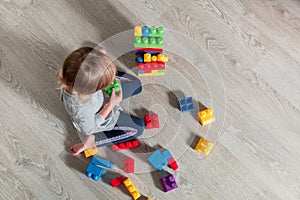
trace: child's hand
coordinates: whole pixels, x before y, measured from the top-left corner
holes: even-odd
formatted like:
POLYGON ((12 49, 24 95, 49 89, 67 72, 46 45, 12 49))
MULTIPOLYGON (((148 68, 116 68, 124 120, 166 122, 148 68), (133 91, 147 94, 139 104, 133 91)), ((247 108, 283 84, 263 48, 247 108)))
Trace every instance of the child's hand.
POLYGON ((112 90, 111 98, 110 96, 110 101, 113 107, 119 104, 122 100, 122 89, 120 89, 120 91, 116 93, 114 87, 112 90))
POLYGON ((96 147, 95 142, 95 136, 92 134, 86 137, 84 142, 82 143, 78 143, 74 145, 70 148, 70 150, 72 154, 73 155, 77 155, 87 149, 91 148, 96 147))

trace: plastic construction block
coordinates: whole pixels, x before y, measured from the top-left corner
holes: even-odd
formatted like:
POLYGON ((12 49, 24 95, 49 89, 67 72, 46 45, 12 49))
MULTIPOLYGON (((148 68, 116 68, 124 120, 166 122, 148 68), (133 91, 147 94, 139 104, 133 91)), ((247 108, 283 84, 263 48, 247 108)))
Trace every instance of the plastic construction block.
POLYGON ((98 149, 99 148, 96 147, 92 148, 84 150, 85 157, 87 158, 96 154, 97 152, 98 154, 98 149))
POLYGON ((151 26, 149 34, 150 37, 164 37, 164 29, 163 27, 159 27, 157 28, 153 26, 151 26))
POLYGON ((172 174, 164 178, 162 178, 160 179, 165 192, 167 192, 174 189, 178 188, 178 186, 173 175, 172 174))
POLYGON ((179 105, 181 112, 190 112, 194 110, 194 105, 192 97, 186 97, 184 98, 180 98, 178 99, 179 105))
POLYGON ((154 55, 149 53, 145 53, 144 56, 144 57, 143 61, 146 62, 167 62, 168 60, 168 56, 167 56, 163 54, 158 54, 154 55))
POLYGON ((133 199, 135 200, 139 198, 140 196, 141 198, 141 195, 134 185, 131 181, 130 178, 126 178, 123 182, 123 183, 127 189, 130 193, 133 199))
POLYGON ((151 76, 161 76, 165 74, 163 69, 163 72, 152 72, 150 73, 138 72, 138 76, 140 77, 151 76))
POLYGON ((94 156, 93 155, 91 163, 95 165, 104 166, 102 167, 111 168, 115 165, 113 163, 108 160, 102 159, 103 158, 98 158, 94 156))
POLYGON ((106 93, 109 95, 113 94, 112 93, 112 88, 116 89, 115 90, 115 92, 119 92, 120 90, 120 85, 118 81, 116 80, 118 79, 114 79, 113 83, 106 88, 105 89, 106 93))
POLYGON ((174 170, 177 170, 178 169, 178 165, 174 158, 172 157, 168 159, 168 163, 169 167, 170 167, 174 170))
POLYGON ((131 141, 124 142, 117 144, 113 144, 112 147, 112 151, 114 151, 126 149, 135 148, 139 146, 139 142, 136 138, 135 140, 131 140, 131 141))
POLYGON ((156 38, 140 37, 135 37, 134 43, 134 47, 137 48, 163 48, 164 42, 163 38, 156 38))
POLYGON ((152 115, 148 115, 144 116, 145 126, 146 130, 147 129, 159 128, 159 125, 158 114, 154 114, 152 115))
POLYGON ((206 108, 208 109, 198 112, 198 114, 199 120, 202 126, 204 126, 213 122, 215 119, 212 109, 213 108, 206 108))
POLYGON ((153 48, 163 48, 164 43, 164 39, 162 38, 153 38, 153 37, 149 39, 148 44, 149 42, 148 47, 153 48))
POLYGON ((134 31, 134 36, 137 37, 141 37, 142 35, 142 27, 140 26, 135 26, 134 31))
POLYGON ((145 37, 149 37, 149 33, 150 31, 148 26, 143 26, 142 29, 142 36, 145 37))
POLYGON ((137 66, 138 70, 139 70, 143 71, 147 73, 151 73, 153 69, 154 70, 165 70, 165 63, 161 62, 152 62, 150 63, 138 63, 137 66))
POLYGON ((168 56, 167 56, 163 54, 159 54, 157 55, 158 61, 163 62, 167 62, 168 60, 168 56))
POLYGON ((124 160, 124 169, 123 167, 124 172, 129 173, 134 173, 134 163, 135 163, 134 159, 130 158, 128 158, 124 160))
POLYGON ((151 58, 151 54, 149 53, 145 53, 144 56, 144 62, 152 62, 151 58))
POLYGON ((162 153, 158 150, 156 150, 148 159, 148 160, 157 170, 162 171, 163 167, 168 165, 168 159, 170 159, 172 157, 169 151, 167 150, 166 150, 162 153))
POLYGON ((135 47, 135 53, 137 54, 148 53, 152 53, 150 54, 155 53, 162 53, 163 51, 163 49, 161 48, 141 48, 135 47))
POLYGON ((121 183, 122 185, 122 181, 123 182, 125 178, 123 176, 119 176, 121 177, 118 177, 114 179, 113 178, 110 182, 112 186, 112 187, 116 187, 120 185, 121 183))
POLYGON ((101 177, 104 171, 105 170, 101 168, 96 166, 92 163, 90 163, 87 168, 86 171, 86 175, 88 178, 92 178, 93 180, 98 181, 101 177))
POLYGON ((205 155, 206 157, 209 154, 214 144, 213 143, 209 141, 204 139, 205 138, 200 138, 200 139, 197 144, 195 148, 195 150, 205 155))
POLYGON ((144 61, 143 57, 141 56, 140 56, 136 58, 136 62, 139 63, 143 63, 144 61))

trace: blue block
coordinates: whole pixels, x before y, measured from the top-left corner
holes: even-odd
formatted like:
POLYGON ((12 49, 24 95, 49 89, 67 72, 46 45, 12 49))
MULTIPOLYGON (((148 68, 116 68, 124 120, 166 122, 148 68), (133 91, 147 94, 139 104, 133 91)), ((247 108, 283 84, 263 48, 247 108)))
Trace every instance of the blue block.
POLYGON ((110 161, 100 158, 98 158, 94 156, 92 158, 91 164, 92 163, 96 165, 102 166, 108 168, 112 168, 114 166, 113 163, 110 162, 110 161))
POLYGON ((93 180, 98 181, 101 177, 104 171, 105 170, 101 168, 94 165, 95 164, 90 163, 88 166, 88 168, 86 170, 86 175, 88 178, 92 178, 93 180))
POLYGON ((186 97, 184 98, 180 98, 178 99, 180 110, 183 112, 190 112, 194 110, 194 105, 192 97, 186 97))
POLYGON ((166 160, 170 159, 172 156, 169 150, 166 150, 162 152, 162 154, 166 160))
POLYGON ((148 159, 148 160, 157 170, 162 171, 163 167, 168 165, 168 159, 165 158, 168 156, 164 156, 159 150, 156 150, 148 159))
POLYGON ((138 73, 139 74, 144 74, 144 71, 143 70, 139 70, 138 73))
POLYGON ((143 57, 139 57, 135 60, 139 63, 142 63, 143 61, 143 57))
POLYGON ((149 28, 148 26, 147 26, 143 26, 142 29, 142 37, 149 37, 149 31, 150 33, 149 28))

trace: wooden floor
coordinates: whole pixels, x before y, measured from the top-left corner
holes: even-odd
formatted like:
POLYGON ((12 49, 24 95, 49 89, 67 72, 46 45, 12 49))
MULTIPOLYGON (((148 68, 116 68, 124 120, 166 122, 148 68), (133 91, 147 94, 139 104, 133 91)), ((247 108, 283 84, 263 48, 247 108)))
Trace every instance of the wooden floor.
MULTIPOLYGON (((146 0, 142 1, 124 0, 89 0, 85 1, 77 0, 5 0, 0 2, 0 112, 0 199, 132 199, 124 187, 112 188, 108 181, 122 173, 122 159, 127 156, 136 158, 136 174, 129 175, 141 194, 152 199, 286 199, 300 199, 300 13, 300 0, 199 0, 195 1, 183 0, 146 0), (144 89, 142 93, 122 103, 124 110, 140 117, 150 111, 158 113, 160 117, 161 128, 157 130, 145 131, 141 139, 142 143, 140 148, 129 151, 111 153, 110 147, 100 148, 98 156, 109 159, 116 164, 114 171, 107 171, 102 180, 95 182, 85 177, 85 169, 89 161, 82 156, 74 157, 68 153, 68 147, 80 140, 60 100, 54 73, 71 51, 82 46, 98 44, 121 32, 129 30, 139 24, 162 26, 166 27, 166 52, 170 57, 165 76, 143 78, 144 89), (179 169, 175 172, 167 168, 162 172, 154 171, 146 161, 149 152, 161 147, 170 149, 179 164, 179 169), (213 107, 216 114, 216 122, 207 127, 201 127, 197 120, 197 111, 204 107, 213 107), (192 149, 200 135, 214 142, 215 146, 210 155, 206 158, 192 149), (192 96, 196 103, 196 111, 192 113, 182 113, 178 110, 177 97, 192 96), (169 173, 173 173, 180 188, 168 193, 163 192, 159 179, 169 173)), ((135 73, 133 54, 129 52, 120 57, 118 66, 130 73, 135 73)))

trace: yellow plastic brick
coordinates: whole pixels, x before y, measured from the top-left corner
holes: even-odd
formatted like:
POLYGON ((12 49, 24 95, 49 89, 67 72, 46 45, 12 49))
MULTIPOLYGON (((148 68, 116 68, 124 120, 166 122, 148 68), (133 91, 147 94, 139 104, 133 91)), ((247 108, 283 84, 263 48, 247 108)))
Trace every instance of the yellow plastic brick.
POLYGON ((214 144, 212 142, 208 142, 210 141, 203 139, 205 138, 200 138, 200 139, 197 144, 195 148, 195 150, 205 155, 206 156, 208 155, 212 148, 214 144))
POLYGON ((151 54, 150 53, 146 53, 145 55, 144 53, 144 62, 151 62, 151 54))
POLYGON ((139 199, 137 198, 141 197, 141 195, 131 181, 130 178, 128 178, 124 180, 123 183, 127 189, 130 193, 134 200, 139 199))
POLYGON ((215 119, 212 109, 213 108, 206 108, 208 109, 199 112, 198 114, 199 120, 202 126, 204 126, 208 124, 213 122, 215 119))
POLYGON ((140 26, 135 26, 134 31, 134 36, 137 37, 142 37, 142 27, 140 26))
POLYGON ((92 148, 84 150, 85 157, 87 158, 96 154, 97 152, 98 154, 98 149, 99 148, 96 147, 92 148))

